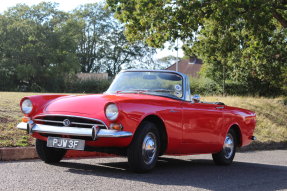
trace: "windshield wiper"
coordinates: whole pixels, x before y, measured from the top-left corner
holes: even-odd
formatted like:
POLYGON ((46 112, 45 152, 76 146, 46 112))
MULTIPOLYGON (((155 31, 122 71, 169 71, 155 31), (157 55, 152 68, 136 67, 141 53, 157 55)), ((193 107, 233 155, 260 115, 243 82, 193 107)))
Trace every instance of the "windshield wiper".
POLYGON ((147 92, 150 90, 146 89, 134 89, 131 91, 140 92, 138 93, 147 92))
POLYGON ((146 89, 134 89, 130 90, 119 90, 115 92, 118 93, 140 93, 138 94, 148 92, 148 90, 146 89))
POLYGON ((159 92, 170 93, 174 92, 173 90, 165 89, 133 89, 131 90, 120 90, 115 92, 118 93, 139 93, 154 92, 159 92))
POLYGON ((144 89, 133 89, 131 90, 121 90, 115 91, 116 94, 121 93, 132 93, 143 94, 147 94, 161 96, 177 99, 181 99, 180 98, 172 94, 160 94, 156 92, 161 92, 166 93, 166 92, 170 93, 174 92, 173 90, 165 89, 156 89, 152 90, 144 89))
POLYGON ((149 90, 149 92, 170 92, 168 93, 175 92, 173 90, 165 89, 156 89, 152 90, 149 90))

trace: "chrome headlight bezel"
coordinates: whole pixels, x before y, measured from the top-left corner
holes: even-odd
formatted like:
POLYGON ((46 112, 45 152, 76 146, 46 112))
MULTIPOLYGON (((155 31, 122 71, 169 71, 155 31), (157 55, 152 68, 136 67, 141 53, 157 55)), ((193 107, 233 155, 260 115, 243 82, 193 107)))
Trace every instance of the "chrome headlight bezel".
POLYGON ((105 114, 107 119, 111 121, 113 121, 117 119, 119 114, 119 111, 117 105, 113 103, 108 104, 105 108, 105 114))
POLYGON ((24 114, 28 114, 32 112, 33 108, 33 105, 30 99, 26 99, 22 101, 21 105, 21 109, 24 114))

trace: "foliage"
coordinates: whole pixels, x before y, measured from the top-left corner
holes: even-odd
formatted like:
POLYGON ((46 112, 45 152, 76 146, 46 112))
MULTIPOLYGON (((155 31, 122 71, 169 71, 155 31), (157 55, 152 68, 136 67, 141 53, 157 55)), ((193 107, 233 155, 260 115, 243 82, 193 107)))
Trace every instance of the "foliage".
POLYGON ((179 61, 181 59, 174 56, 170 55, 167 56, 165 56, 161 58, 157 59, 157 63, 159 64, 159 68, 161 69, 165 69, 170 66, 179 61))
POLYGON ((111 16, 111 12, 104 10, 102 4, 87 4, 81 6, 73 11, 70 17, 70 22, 74 24, 75 32, 77 35, 77 42, 78 46, 76 51, 81 65, 81 72, 86 73, 95 72, 99 72, 103 64, 103 60, 106 56, 104 52, 105 47, 106 34, 110 32, 112 27, 113 22, 111 16))
POLYGON ((86 4, 73 11, 71 18, 72 22, 77 24, 80 28, 78 30, 79 34, 77 54, 81 65, 81 71, 85 73, 88 72, 108 72, 109 76, 114 76, 124 67, 129 67, 140 59, 141 59, 141 63, 145 57, 154 54, 155 50, 138 41, 131 43, 127 40, 124 34, 124 26, 114 19, 112 14, 109 10, 105 9, 102 3, 97 4, 86 4))
POLYGON ((178 39, 184 42, 183 48, 186 55, 195 55, 201 58, 207 66, 205 72, 205 76, 213 79, 218 83, 224 83, 228 80, 245 85, 250 89, 256 88, 260 95, 267 95, 287 93, 287 83, 286 79, 287 63, 287 0, 224 0, 220 1, 206 0, 183 0, 179 1, 171 0, 132 0, 128 1, 118 0, 106 0, 111 11, 115 12, 116 17, 122 22, 126 24, 126 32, 128 40, 133 40, 142 39, 150 45, 156 47, 162 47, 166 41, 174 42, 178 39))
POLYGON ((209 78, 204 77, 196 78, 192 78, 190 75, 190 84, 191 94, 211 95, 217 95, 221 94, 222 90, 221 86, 211 79, 209 78))
POLYGON ((30 90, 34 87, 44 87, 53 80, 61 79, 71 72, 74 72, 78 67, 74 54, 76 45, 66 34, 65 22, 67 21, 67 15, 64 13, 57 10, 55 4, 49 3, 41 3, 31 7, 31 8, 25 5, 18 5, 15 7, 11 8, 0 17, 0 45, 1 49, 0 56, 0 70, 1 76, 8 84, 0 84, 3 86, 0 89, 4 89, 10 83, 17 84, 20 89, 30 90))
POLYGON ((205 0, 184 0, 180 1, 170 0, 132 0, 128 1, 120 0, 107 0, 107 4, 112 11, 116 13, 116 17, 126 24, 126 31, 129 39, 143 39, 151 45, 161 47, 163 43, 169 40, 174 41, 178 38, 185 40, 192 40, 202 27, 206 27, 206 22, 213 20, 218 21, 218 27, 232 26, 237 27, 236 21, 241 21, 245 23, 248 30, 258 34, 265 30, 274 30, 275 25, 274 20, 283 27, 287 28, 286 15, 286 0, 272 0, 268 1, 264 0, 225 0, 221 1, 205 0))
MULTIPOLYGON (((283 87, 286 86, 286 79, 283 72, 287 67, 287 53, 286 55, 287 41, 284 30, 280 31, 271 31, 268 38, 263 38, 255 35, 251 36, 247 36, 244 28, 239 31, 234 31, 231 27, 226 30, 219 27, 217 22, 210 22, 208 29, 204 28, 198 36, 198 40, 194 42, 193 46, 189 51, 194 52, 202 58, 208 65, 209 69, 205 72, 205 76, 215 79, 218 83, 224 80, 228 80, 235 84, 241 85, 246 87, 246 90, 252 90, 249 92, 254 92, 254 90, 260 95, 277 95, 283 92, 283 87)), ((266 30, 265 35, 268 34, 266 30)))
POLYGON ((106 91, 110 85, 112 81, 113 80, 96 80, 90 79, 84 80, 76 79, 70 79, 66 81, 66 86, 64 92, 73 93, 102 93, 106 91))
MULTIPOLYGON (((68 13, 59 11, 56 3, 48 3, 44 2, 30 7, 24 4, 19 4, 0 15, 0 91, 20 91, 55 92, 66 91, 67 86, 72 87, 67 81, 71 76, 80 71, 85 73, 96 72, 108 72, 110 76, 114 76, 122 69, 135 67, 135 63, 138 64, 150 59, 154 53, 154 49, 149 47, 138 41, 133 43, 128 42, 123 33, 124 27, 117 21, 113 18, 113 14, 109 11, 100 3, 84 5, 68 13)), ((88 82, 78 82, 78 86, 79 84, 88 82)), ((95 91, 101 91, 101 88, 95 91)))

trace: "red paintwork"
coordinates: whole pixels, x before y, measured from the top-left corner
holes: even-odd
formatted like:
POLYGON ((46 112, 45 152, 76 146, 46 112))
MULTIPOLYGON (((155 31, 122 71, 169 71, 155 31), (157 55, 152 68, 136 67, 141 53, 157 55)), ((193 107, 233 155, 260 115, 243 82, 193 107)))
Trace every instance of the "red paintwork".
MULTIPOLYGON (((215 108, 223 106, 221 105, 198 103, 194 103, 157 96, 138 94, 117 94, 113 95, 100 94, 96 95, 67 96, 63 95, 40 95, 27 97, 32 101, 34 108, 30 115, 27 115, 32 118, 37 115, 48 114, 54 114, 73 115, 98 119, 102 120, 108 126, 112 123, 121 123, 124 131, 128 131, 134 134, 142 121, 147 117, 151 115, 156 116, 163 121, 168 136, 166 154, 186 154, 209 153, 214 153, 219 152, 222 148, 225 137, 230 127, 236 124, 239 128, 241 133, 241 146, 249 144, 255 127, 255 113, 251 111, 234 107, 224 106, 224 108, 215 108), (105 108, 108 103, 115 103, 119 109, 119 116, 117 120, 112 122, 107 119, 104 112, 105 108)), ((86 141, 87 146, 104 147, 127 147, 131 142, 133 137, 125 138, 101 138, 95 141, 86 141)), ((48 139, 34 132, 33 137, 44 140, 48 139)))
POLYGON ((98 152, 81 151, 73 150, 68 150, 66 154, 65 153, 65 158, 78 158, 95 157, 112 157, 116 156, 116 155, 104 153, 98 152))

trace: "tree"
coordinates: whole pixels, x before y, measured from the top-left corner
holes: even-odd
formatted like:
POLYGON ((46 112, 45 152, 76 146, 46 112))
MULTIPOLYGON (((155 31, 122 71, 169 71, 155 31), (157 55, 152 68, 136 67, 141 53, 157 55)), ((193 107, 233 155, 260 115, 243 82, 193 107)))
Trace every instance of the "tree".
POLYGON ((174 64, 180 60, 180 58, 170 55, 163 57, 156 60, 159 66, 159 69, 165 69, 170 66, 174 64))
POLYGON ((116 17, 126 24, 126 30, 128 38, 132 40, 137 39, 143 39, 151 45, 161 47, 167 40, 175 41, 178 37, 185 41, 193 38, 205 24, 206 20, 216 20, 220 26, 228 26, 235 23, 238 18, 243 19, 249 29, 259 33, 263 28, 274 29, 274 24, 268 25, 275 19, 283 28, 287 28, 287 14, 286 12, 287 0, 272 0, 268 1, 264 0, 225 0, 221 1, 205 0, 183 0, 179 1, 173 0, 132 0, 128 1, 120 0, 107 0, 107 3, 111 10, 116 13, 116 17))
MULTIPOLYGON (((57 4, 49 3, 41 3, 31 7, 19 4, 5 12, 0 18, 0 39, 1 55, 0 59, 1 73, 4 74, 7 81, 15 81, 14 84, 18 84, 18 88, 27 90, 56 89, 55 86, 60 86, 63 84, 55 82, 62 82, 66 75, 77 70, 78 66, 74 54, 76 46, 75 42, 67 35, 67 31, 65 25, 67 18, 66 14, 56 9, 57 4)), ((4 83, 3 86, 10 85, 4 83)))
POLYGON ((179 1, 173 0, 132 0, 128 1, 118 0, 107 0, 108 6, 115 14, 120 21, 126 24, 126 30, 127 38, 131 40, 143 39, 148 44, 155 47, 162 47, 166 41, 175 42, 178 38, 184 42, 185 55, 195 54, 203 59, 206 65, 206 73, 216 81, 232 80, 245 84, 251 89, 261 90, 261 85, 264 91, 258 93, 265 94, 281 91, 287 85, 283 83, 284 75, 286 69, 287 9, 287 0, 224 0, 220 1, 206 0, 183 0, 179 1), (253 88, 256 84, 257 88, 253 88))
POLYGON ((287 58, 286 51, 287 45, 286 30, 279 27, 273 30, 266 29, 261 31, 262 33, 258 34, 247 29, 244 22, 239 19, 235 25, 225 26, 225 28, 219 25, 217 21, 212 20, 206 23, 206 27, 201 30, 193 44, 192 48, 186 47, 186 52, 193 52, 200 56, 205 62, 209 63, 205 75, 216 80, 218 82, 227 80, 233 83, 240 83, 246 88, 246 92, 264 95, 280 94, 286 85, 286 80, 284 83, 284 70, 287 66, 287 58))
POLYGON ((76 72, 108 72, 112 77, 123 68, 128 67, 134 67, 133 63, 140 63, 139 60, 145 61, 144 57, 151 56, 155 50, 138 41, 130 43, 123 34, 124 26, 114 19, 112 13, 106 9, 102 3, 90 4, 84 5, 76 9, 70 13, 66 13, 58 10, 56 3, 42 3, 30 7, 24 4, 20 4, 13 7, 0 16, 0 90, 56 91, 63 91, 66 86, 67 79, 73 79, 76 72))
POLYGON ((140 42, 130 43, 126 38, 123 32, 125 28, 121 27, 117 28, 113 28, 115 29, 107 36, 107 43, 105 44, 106 48, 104 49, 105 51, 105 55, 107 55, 107 59, 105 61, 105 67, 110 76, 113 76, 119 72, 120 72, 123 67, 125 68, 129 67, 130 68, 134 68, 138 64, 136 63, 143 64, 145 63, 152 58, 152 56, 155 52, 155 50, 140 42))
POLYGON ((135 61, 140 59, 146 55, 154 52, 154 49, 149 47, 138 41, 131 43, 127 40, 124 34, 124 26, 114 19, 112 12, 104 8, 104 4, 98 3, 93 4, 86 4, 73 11, 72 20, 80 26, 77 53, 81 66, 81 71, 85 73, 94 72, 100 72, 107 71, 111 77, 119 72, 124 66, 130 67, 135 61))
POLYGON ((83 5, 78 8, 74 10, 71 16, 71 22, 76 23, 78 30, 78 35, 77 44, 78 42, 77 51, 77 56, 80 62, 81 68, 81 72, 85 73, 96 72, 100 72, 102 65, 103 60, 106 56, 104 53, 104 48, 105 38, 106 34, 110 32, 112 23, 111 22, 111 12, 104 10, 102 4, 94 3, 96 4, 89 4, 83 5))

